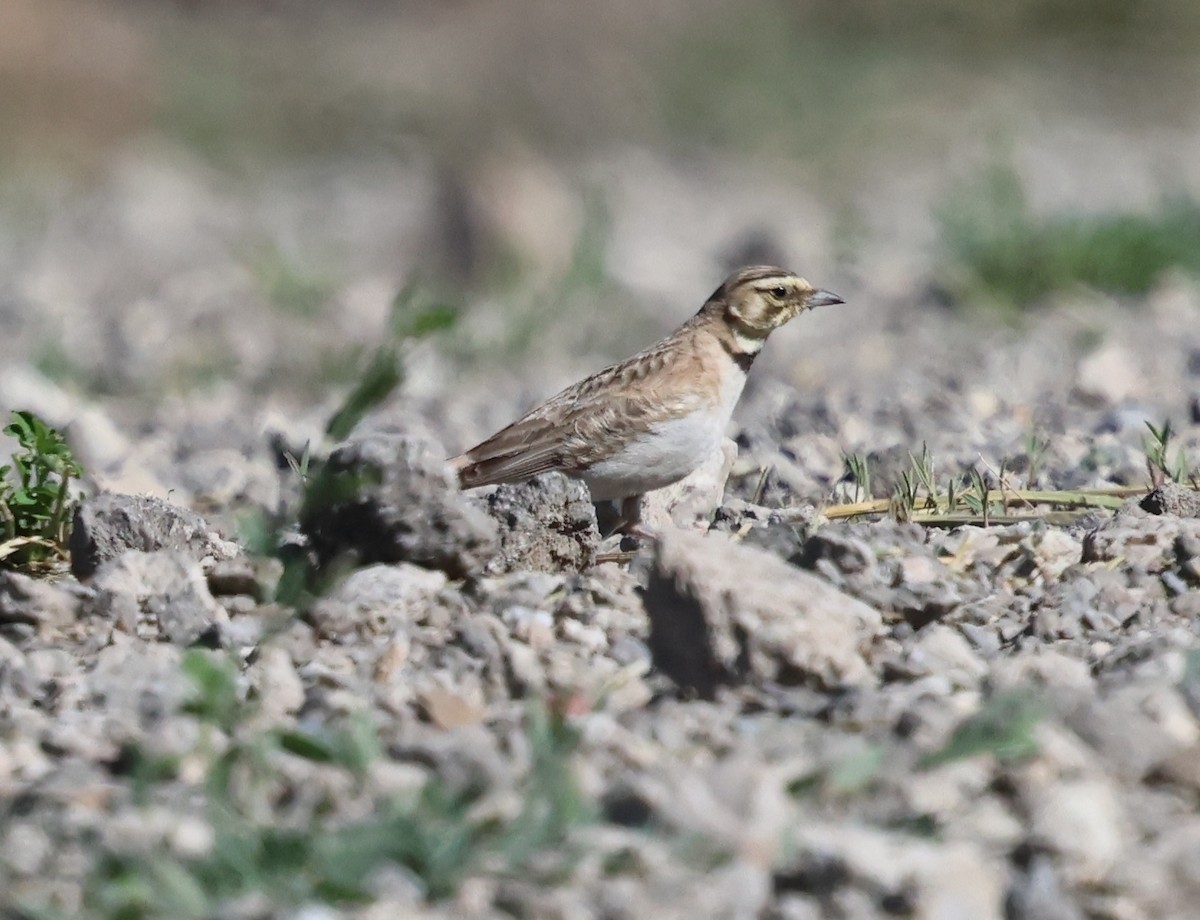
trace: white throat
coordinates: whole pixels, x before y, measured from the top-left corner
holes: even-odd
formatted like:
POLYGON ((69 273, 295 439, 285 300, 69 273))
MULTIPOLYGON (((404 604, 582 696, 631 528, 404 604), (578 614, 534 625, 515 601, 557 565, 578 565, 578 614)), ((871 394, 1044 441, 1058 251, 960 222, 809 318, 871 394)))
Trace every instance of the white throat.
POLYGON ((765 344, 766 336, 752 336, 739 329, 735 326, 732 330, 733 339, 739 352, 753 355, 759 353, 765 344))

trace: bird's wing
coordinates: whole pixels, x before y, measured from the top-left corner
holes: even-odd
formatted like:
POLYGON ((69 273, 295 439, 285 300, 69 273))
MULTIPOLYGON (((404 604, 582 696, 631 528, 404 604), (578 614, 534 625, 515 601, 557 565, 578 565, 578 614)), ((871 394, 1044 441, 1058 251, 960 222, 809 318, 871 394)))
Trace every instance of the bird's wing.
POLYGON ((570 406, 545 404, 451 461, 458 471, 462 488, 523 481, 542 472, 555 471, 570 473, 582 471, 623 448, 637 433, 652 424, 664 406, 654 395, 639 391, 599 394, 593 398, 583 396, 570 406))
POLYGON ((665 410, 684 407, 677 404, 692 401, 693 394, 668 372, 675 362, 668 341, 595 374, 557 394, 505 428, 449 462, 458 470, 462 488, 522 481, 546 471, 578 472, 617 451, 665 410))
POLYGON ((558 427, 543 420, 522 418, 450 462, 458 469, 461 486, 467 488, 525 480, 541 472, 566 469, 568 455, 564 448, 566 439, 558 427))
POLYGON ((584 469, 609 450, 619 447, 619 437, 609 423, 620 417, 621 407, 615 404, 599 408, 591 399, 583 398, 573 405, 563 405, 555 399, 534 410, 452 461, 458 470, 462 487, 469 488, 494 484, 523 481, 542 472, 553 471, 573 472, 584 469))

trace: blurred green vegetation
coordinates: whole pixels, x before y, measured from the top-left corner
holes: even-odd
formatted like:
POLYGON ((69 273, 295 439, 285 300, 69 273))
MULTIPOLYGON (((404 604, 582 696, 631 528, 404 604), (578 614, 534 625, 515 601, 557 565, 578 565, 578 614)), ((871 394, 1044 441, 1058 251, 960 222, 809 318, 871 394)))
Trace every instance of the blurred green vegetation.
POLYGON ((53 333, 48 333, 38 343, 31 357, 34 367, 48 379, 57 383, 80 383, 83 390, 94 386, 93 375, 83 368, 79 364, 63 345, 61 331, 53 333))
MULTIPOLYGON (((346 905, 370 902, 380 871, 404 869, 429 901, 446 900, 470 875, 533 878, 566 870, 574 858, 571 833, 594 820, 594 811, 575 783, 572 762, 579 740, 576 730, 560 715, 543 704, 530 703, 523 724, 530 762, 514 789, 522 807, 508 820, 478 813, 487 789, 453 788, 435 774, 414 794, 368 804, 369 816, 350 819, 338 814, 344 804, 333 800, 336 781, 322 795, 305 797, 288 790, 298 762, 307 761, 348 779, 353 811, 361 814, 372 768, 386 755, 375 726, 365 715, 350 715, 340 725, 251 729, 258 707, 238 690, 238 667, 230 657, 193 649, 182 662, 195 691, 183 708, 201 724, 197 748, 187 756, 205 764, 204 781, 193 791, 213 835, 211 845, 201 854, 181 855, 166 847, 151 851, 103 850, 86 879, 82 909, 69 916, 91 920, 197 920, 239 913, 236 906, 264 898, 282 908, 308 904, 346 905)), ((138 745, 127 745, 120 758, 122 771, 133 777, 140 805, 160 804, 179 775, 183 758, 159 756, 138 745)), ((68 915, 46 905, 26 905, 18 917, 58 920, 68 915)))
POLYGON ((154 126, 169 138, 232 172, 247 165, 247 158, 288 159, 361 151, 372 146, 391 148, 408 131, 419 129, 419 108, 410 95, 381 75, 375 80, 361 78, 348 69, 342 56, 362 36, 344 24, 332 24, 322 32, 320 15, 301 14, 291 19, 252 9, 214 9, 186 19, 158 15, 150 32, 159 51, 161 85, 154 114, 154 126))
POLYGON ((548 282, 538 283, 531 278, 531 267, 514 251, 502 251, 495 254, 486 270, 486 285, 498 293, 505 305, 506 322, 499 335, 479 344, 483 349, 473 354, 460 353, 474 361, 493 359, 506 361, 526 353, 550 325, 567 317, 574 326, 581 326, 602 339, 611 335, 611 324, 605 321, 597 325, 589 322, 588 312, 577 308, 612 293, 605 265, 611 234, 611 215, 603 195, 595 189, 584 200, 582 226, 569 263, 548 282))
POLYGON ((994 695, 985 700, 977 711, 962 721, 940 749, 929 753, 920 760, 920 768, 929 769, 960 760, 989 754, 1002 762, 1020 761, 1035 756, 1039 749, 1035 731, 1048 714, 1046 704, 1035 695, 1026 691, 1006 691, 994 695))
POLYGON ((263 292, 272 304, 281 310, 301 318, 311 319, 317 316, 336 291, 337 283, 309 266, 303 265, 290 258, 277 244, 264 244, 256 249, 249 259, 249 266, 263 292))
MULTIPOLYGON (((329 556, 321 556, 308 547, 296 544, 290 536, 298 526, 303 529, 306 521, 334 504, 349 502, 373 478, 363 470, 342 470, 311 454, 312 445, 306 444, 298 456, 285 456, 302 486, 297 505, 282 504, 273 514, 261 511, 248 515, 242 522, 242 541, 254 554, 276 557, 284 564, 275 592, 276 600, 302 609, 344 577, 357 561, 353 546, 324 546, 329 556)), ((457 309, 417 282, 409 282, 394 297, 391 305, 390 336, 369 355, 360 354, 354 362, 356 372, 353 384, 325 426, 329 443, 343 442, 370 412, 384 403, 404 381, 406 348, 413 341, 454 327, 458 317, 457 309)))
MULTIPOLYGON (((274 310, 268 320, 293 347, 269 367, 230 358, 221 336, 198 336, 166 385, 183 390, 242 376, 263 390, 283 379, 305 391, 352 380, 365 349, 342 342, 330 321, 331 303, 351 277, 388 269, 392 251, 423 267, 476 310, 446 344, 451 357, 474 368, 506 364, 546 340, 571 353, 615 357, 645 344, 674 323, 643 309, 611 313, 631 296, 608 275, 609 194, 625 214, 623 180, 638 169, 630 148, 651 150, 686 179, 689 163, 718 160, 812 195, 831 222, 832 257, 856 273, 876 223, 871 190, 910 192, 931 165, 948 162, 982 127, 1022 135, 1021 124, 1091 105, 1090 121, 1139 145, 1138 127, 1170 130, 1191 112, 1200 65, 1200 4, 1185 0, 1021 0, 996 6, 949 0, 844 0, 719 2, 555 5, 515 0, 502 13, 479 0, 453 4, 380 4, 375 0, 163 4, 110 0, 61 9, 89 27, 41 46, 59 22, 49 4, 16 0, 27 13, 29 36, 0 34, 5 92, 0 106, 0 264, 18 277, 38 256, 68 189, 37 193, 15 165, 18 152, 52 172, 59 157, 85 160, 82 177, 104 175, 109 156, 148 140, 180 157, 170 168, 193 177, 202 191, 269 184, 293 167, 342 176, 383 163, 414 163, 430 182, 461 186, 464 247, 479 258, 445 255, 456 244, 445 204, 400 238, 349 252, 329 243, 318 219, 298 229, 305 246, 278 247, 270 229, 255 228, 232 245, 274 310), (530 256, 501 238, 507 225, 480 217, 472 195, 508 156, 546 164, 573 196, 588 175, 583 229, 572 263, 528 264, 530 256), (330 253, 315 269, 301 252, 330 253)), ((987 180, 942 210, 944 287, 959 302, 993 301, 1017 310, 1071 284, 1139 294, 1172 267, 1195 267, 1197 204, 1180 198, 1152 214, 1042 219, 1031 214, 1016 179, 987 180)), ((147 381, 108 373, 75 343, 46 340, 34 356, 47 376, 96 393, 122 392, 147 381)), ((686 181, 661 193, 704 196, 717 222, 731 202, 686 181)), ((923 227, 935 188, 904 204, 923 227)), ((413 201, 431 193, 413 185, 413 201)), ((135 292, 112 292, 116 304, 135 292)))
POLYGON ((519 253, 496 240, 495 251, 486 253, 477 287, 490 294, 479 308, 494 320, 477 325, 463 324, 442 340, 443 350, 457 362, 477 369, 506 368, 545 347, 547 339, 573 354, 617 358, 643 347, 684 317, 677 316, 664 320, 650 310, 628 309, 630 294, 610 278, 606 263, 612 238, 612 218, 607 198, 601 189, 593 187, 584 192, 581 225, 568 263, 546 274, 519 253), (619 309, 619 321, 614 322, 614 311, 619 309))
POLYGON ((1200 274, 1200 203, 1186 196, 1169 199, 1151 214, 1112 213, 1096 215, 1065 213, 1039 217, 1031 212, 1020 180, 1013 169, 997 165, 953 195, 938 211, 944 260, 939 279, 954 302, 985 302, 1016 310, 1026 309, 1055 292, 1081 286, 1117 295, 1146 294, 1168 270, 1177 269, 1200 274))
POLYGON ((1163 60, 1177 52, 1193 57, 1200 32, 1200 6, 1187 0, 1021 0, 995 5, 936 0, 900 4, 886 0, 752 0, 739 4, 581 4, 555 12, 513 0, 507 22, 480 2, 446 8, 349 0, 334 6, 309 0, 274 3, 146 4, 109 0, 88 5, 88 24, 105 27, 114 47, 74 39, 85 68, 66 66, 71 55, 38 53, 37 43, 59 21, 47 12, 46 24, 12 45, 12 76, 0 101, 0 164, 7 149, 45 148, 61 132, 75 148, 153 129, 182 146, 233 167, 247 151, 286 157, 350 152, 427 150, 457 160, 467 159, 496 138, 517 137, 550 153, 615 138, 655 145, 704 142, 732 149, 798 157, 862 155, 878 144, 904 142, 929 127, 930 113, 919 114, 920 99, 953 96, 958 77, 990 73, 1016 62, 1054 78, 1048 63, 1083 62, 1075 77, 1136 66, 1130 92, 1150 92, 1172 67, 1163 60))
POLYGON ((1115 84, 1104 97, 1107 117, 1118 121, 1125 111, 1144 109, 1176 94, 1163 89, 1194 69, 1200 41, 1200 5, 1182 0, 1018 0, 1003 4, 964 3, 959 0, 923 0, 901 4, 885 0, 797 3, 786 0, 759 0, 732 8, 704 11, 672 36, 654 72, 656 98, 669 144, 686 150, 697 144, 772 160, 773 167, 812 169, 827 193, 852 195, 864 172, 875 168, 881 155, 890 163, 942 154, 945 140, 961 129, 963 118, 995 119, 1003 126, 1014 114, 995 104, 994 85, 1036 82, 1052 89, 1046 97, 1063 96, 1071 86, 1101 80, 1115 84), (1139 79, 1113 79, 1127 70, 1139 79))

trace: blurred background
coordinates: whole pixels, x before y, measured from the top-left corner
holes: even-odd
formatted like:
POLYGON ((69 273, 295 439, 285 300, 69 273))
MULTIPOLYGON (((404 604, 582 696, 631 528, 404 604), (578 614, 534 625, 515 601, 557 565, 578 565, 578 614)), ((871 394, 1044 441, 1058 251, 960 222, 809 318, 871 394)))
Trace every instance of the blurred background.
POLYGON ((588 371, 650 343, 692 313, 732 266, 757 260, 784 263, 849 301, 778 334, 760 373, 799 388, 847 388, 868 405, 908 385, 1000 394, 1013 408, 1087 385, 1079 368, 1100 350, 1096 382, 1109 402, 1135 398, 1184 419, 1200 365, 1195 274, 1200 262, 1200 6, 1189 0, 1014 0, 1006 4, 878 0, 608 0, 573 4, 550 0, 262 0, 4 0, 0 8, 0 403, 99 400, 127 430, 199 401, 235 416, 246 399, 288 415, 329 397, 359 374, 367 351, 392 334, 398 294, 414 281, 460 314, 456 327, 412 360, 408 399, 438 420, 450 449, 509 420, 514 412, 588 371), (1136 346, 1169 339, 1173 347, 1145 367, 1136 346))

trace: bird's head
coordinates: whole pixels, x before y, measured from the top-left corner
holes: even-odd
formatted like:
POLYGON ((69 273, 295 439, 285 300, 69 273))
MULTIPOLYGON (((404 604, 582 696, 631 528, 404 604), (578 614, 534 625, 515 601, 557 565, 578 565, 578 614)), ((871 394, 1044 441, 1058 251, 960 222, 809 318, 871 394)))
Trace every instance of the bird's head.
POLYGON ((775 329, 783 325, 803 311, 819 306, 843 303, 842 299, 833 293, 816 288, 803 278, 787 270, 768 266, 754 266, 741 269, 731 274, 709 300, 709 305, 720 309, 724 318, 737 334, 753 339, 764 339, 775 329))

